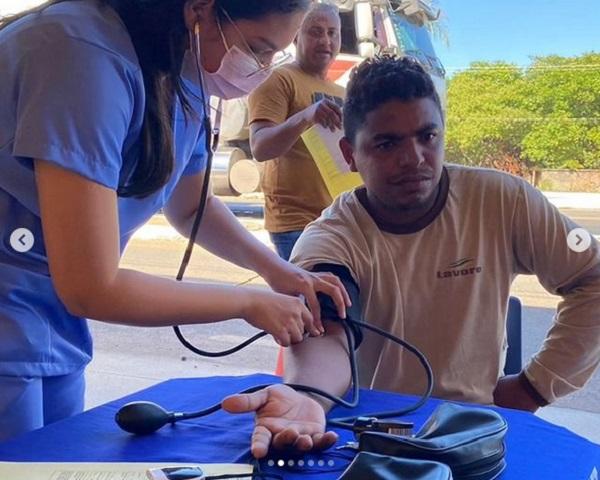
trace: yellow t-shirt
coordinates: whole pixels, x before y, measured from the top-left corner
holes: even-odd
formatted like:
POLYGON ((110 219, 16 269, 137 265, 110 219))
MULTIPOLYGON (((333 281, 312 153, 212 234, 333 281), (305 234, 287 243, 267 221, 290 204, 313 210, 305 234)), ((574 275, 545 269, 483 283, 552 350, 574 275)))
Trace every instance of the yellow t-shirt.
MULTIPOLYGON (((322 210, 331 204, 332 200, 315 163, 302 140, 300 138, 285 155, 266 162, 261 184, 265 197, 265 227, 269 232, 276 233, 301 230, 309 223, 319 217, 322 210)), ((290 117, 324 98, 328 98, 341 106, 344 93, 344 89, 332 82, 316 78, 305 73, 294 63, 277 69, 249 96, 249 122, 266 121, 280 124, 290 117)))

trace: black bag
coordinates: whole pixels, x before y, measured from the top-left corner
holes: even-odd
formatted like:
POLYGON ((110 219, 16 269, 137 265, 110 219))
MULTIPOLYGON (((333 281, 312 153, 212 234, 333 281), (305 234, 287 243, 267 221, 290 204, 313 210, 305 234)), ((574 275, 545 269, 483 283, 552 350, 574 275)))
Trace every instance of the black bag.
POLYGON ((386 456, 439 462, 448 465, 452 471, 455 480, 489 480, 497 478, 506 466, 504 438, 507 430, 507 423, 497 412, 482 408, 466 407, 450 403, 443 403, 432 414, 418 433, 413 436, 401 436, 378 432, 363 432, 360 437, 359 448, 360 452, 371 452, 386 456))
POLYGON ((405 459, 372 453, 366 452, 359 452, 350 465, 338 480, 395 480, 399 479, 406 480, 452 480, 452 474, 448 466, 436 462, 420 460, 405 459))

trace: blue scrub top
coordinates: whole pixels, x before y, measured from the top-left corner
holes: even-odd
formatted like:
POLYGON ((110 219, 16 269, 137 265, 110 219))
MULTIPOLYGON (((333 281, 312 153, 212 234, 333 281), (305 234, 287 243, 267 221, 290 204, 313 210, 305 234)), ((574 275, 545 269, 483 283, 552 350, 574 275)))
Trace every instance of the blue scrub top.
MULTIPOLYGON (((92 354, 92 343, 86 320, 69 314, 55 292, 51 281, 43 238, 32 160, 37 158, 52 162, 99 184, 115 190, 125 183, 134 169, 141 150, 140 138, 145 101, 142 73, 131 40, 124 25, 114 10, 91 0, 61 2, 47 8, 41 13, 29 15, 0 31, 0 210, 0 375, 35 376, 50 376, 70 373, 90 361, 92 354), (34 237, 33 249, 20 254, 11 247, 10 236, 18 228, 30 229, 34 237)), ((196 95, 188 98, 196 114, 185 120, 180 103, 176 104, 174 119, 175 162, 173 174, 166 186, 144 199, 118 198, 121 253, 134 232, 166 203, 181 176, 197 174, 206 167, 205 136, 202 121, 202 94, 195 81, 193 65, 187 65, 182 74, 186 86, 196 95)), ((76 249, 78 232, 65 232, 65 241, 71 241, 76 249)), ((191 56, 186 56, 186 63, 190 64, 191 56)))

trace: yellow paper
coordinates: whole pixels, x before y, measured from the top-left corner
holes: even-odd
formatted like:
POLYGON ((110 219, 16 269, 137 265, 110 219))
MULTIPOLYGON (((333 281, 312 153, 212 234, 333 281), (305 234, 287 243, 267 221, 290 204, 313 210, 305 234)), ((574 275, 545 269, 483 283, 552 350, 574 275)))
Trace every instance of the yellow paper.
POLYGON ((317 124, 302 134, 302 138, 313 158, 318 168, 330 195, 334 198, 343 192, 353 189, 363 184, 362 179, 358 173, 350 171, 339 147, 339 142, 343 135, 343 131, 338 129, 333 132, 317 124))
MULTIPOLYGON (((165 464, 155 463, 24 463, 0 462, 0 479, 21 480, 147 480, 146 471, 150 468, 156 468, 170 466, 192 466, 188 463, 184 464, 174 463, 165 464)), ((240 474, 240 475, 252 473, 253 469, 252 465, 242 464, 199 464, 193 466, 199 466, 206 475, 240 474)))

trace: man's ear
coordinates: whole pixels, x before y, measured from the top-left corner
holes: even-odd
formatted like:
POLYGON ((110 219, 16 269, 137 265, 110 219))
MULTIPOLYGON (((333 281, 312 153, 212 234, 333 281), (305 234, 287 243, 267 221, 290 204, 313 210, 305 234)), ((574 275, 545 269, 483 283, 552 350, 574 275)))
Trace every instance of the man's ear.
POLYGON ((339 146, 341 150, 345 160, 349 167, 352 172, 357 172, 356 164, 354 156, 354 148, 352 144, 348 138, 344 136, 339 142, 339 146))

